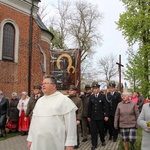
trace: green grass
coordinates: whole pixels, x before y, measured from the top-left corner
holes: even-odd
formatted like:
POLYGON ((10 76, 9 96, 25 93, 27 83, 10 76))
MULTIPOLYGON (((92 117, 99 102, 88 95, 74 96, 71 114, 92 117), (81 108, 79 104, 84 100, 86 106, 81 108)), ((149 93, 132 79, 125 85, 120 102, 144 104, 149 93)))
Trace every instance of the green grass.
POLYGON ((9 139, 10 138, 17 136, 21 134, 20 132, 12 132, 11 134, 7 134, 7 137, 6 138, 2 137, 1 136, 0 141, 9 139))
MULTIPOLYGON (((137 139, 134 145, 135 149, 137 150, 141 150, 142 134, 142 129, 140 128, 138 128, 137 133, 137 139)), ((124 150, 122 139, 120 136, 120 142, 118 150, 124 150)))

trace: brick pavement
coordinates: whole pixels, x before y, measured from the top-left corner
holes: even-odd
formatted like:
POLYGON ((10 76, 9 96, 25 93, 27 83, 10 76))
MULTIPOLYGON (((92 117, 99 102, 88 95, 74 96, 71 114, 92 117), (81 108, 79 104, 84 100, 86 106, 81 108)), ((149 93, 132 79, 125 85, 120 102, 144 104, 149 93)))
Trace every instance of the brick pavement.
MULTIPOLYGON (((0 141, 0 150, 27 150, 27 145, 26 147, 27 143, 26 140, 27 136, 22 136, 20 135, 12 138, 10 138, 6 140, 0 141)), ((99 140, 98 146, 96 150, 118 150, 119 140, 116 141, 118 142, 109 141, 107 135, 105 139, 106 141, 106 146, 101 147, 103 146, 101 146, 101 142, 99 140)), ((78 150, 91 150, 91 142, 90 137, 89 135, 88 140, 87 142, 80 142, 80 148, 79 146, 78 150)), ((79 139, 82 140, 82 138, 79 139)))

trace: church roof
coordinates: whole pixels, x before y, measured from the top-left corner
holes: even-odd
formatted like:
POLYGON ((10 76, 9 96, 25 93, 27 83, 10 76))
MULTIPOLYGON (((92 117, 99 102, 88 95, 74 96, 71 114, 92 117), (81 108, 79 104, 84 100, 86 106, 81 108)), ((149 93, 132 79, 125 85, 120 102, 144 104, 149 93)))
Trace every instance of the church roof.
MULTIPOLYGON (((39 27, 43 30, 49 33, 52 37, 53 40, 54 36, 47 28, 42 21, 39 15, 37 15, 37 17, 36 21, 39 27)), ((39 1, 40 1, 41 0, 39 0, 39 1)))

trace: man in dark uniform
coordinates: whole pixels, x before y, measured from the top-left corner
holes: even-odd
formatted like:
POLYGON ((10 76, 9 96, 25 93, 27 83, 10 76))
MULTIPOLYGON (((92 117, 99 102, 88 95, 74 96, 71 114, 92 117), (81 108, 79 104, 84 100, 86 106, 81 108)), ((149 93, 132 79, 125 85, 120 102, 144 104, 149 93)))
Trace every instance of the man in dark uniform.
POLYGON ((74 146, 74 149, 77 149, 79 146, 79 127, 82 117, 83 106, 81 98, 77 95, 77 87, 73 86, 75 85, 70 85, 69 92, 69 96, 68 96, 74 103, 77 107, 78 109, 76 112, 76 116, 77 122, 76 120, 77 128, 77 145, 74 146))
POLYGON ((89 101, 88 117, 88 121, 92 122, 91 123, 91 138, 92 146, 91 150, 93 150, 97 147, 98 141, 98 132, 100 135, 100 139, 102 143, 102 146, 105 146, 104 131, 104 121, 107 121, 108 119, 108 108, 104 93, 103 95, 101 92, 100 94, 100 84, 99 86, 98 82, 93 82, 92 85, 93 90, 93 94, 90 96, 89 101))
POLYGON ((116 109, 119 102, 121 102, 121 94, 115 90, 115 86, 117 85, 113 82, 111 83, 109 83, 109 91, 106 95, 106 99, 108 104, 109 112, 109 118, 107 124, 108 122, 109 136, 109 140, 112 140, 113 137, 113 141, 116 142, 118 135, 118 129, 117 131, 114 127, 114 118, 116 109))
POLYGON ((82 126, 83 138, 82 142, 86 142, 87 141, 88 129, 88 127, 90 132, 90 125, 87 119, 88 115, 88 108, 89 102, 89 98, 91 94, 91 87, 88 83, 86 86, 85 84, 85 90, 84 95, 81 95, 81 98, 83 103, 83 107, 82 120, 82 126))

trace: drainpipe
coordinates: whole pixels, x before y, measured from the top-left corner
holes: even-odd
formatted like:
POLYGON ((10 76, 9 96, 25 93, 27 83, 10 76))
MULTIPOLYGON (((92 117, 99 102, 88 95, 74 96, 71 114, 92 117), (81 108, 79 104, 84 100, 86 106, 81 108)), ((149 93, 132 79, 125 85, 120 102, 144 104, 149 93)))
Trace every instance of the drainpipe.
POLYGON ((28 94, 30 97, 30 93, 31 89, 30 91, 31 87, 31 70, 32 56, 32 46, 33 32, 33 12, 34 4, 34 0, 32 0, 32 3, 30 15, 30 19, 29 34, 29 45, 28 58, 29 62, 28 60, 28 94))

